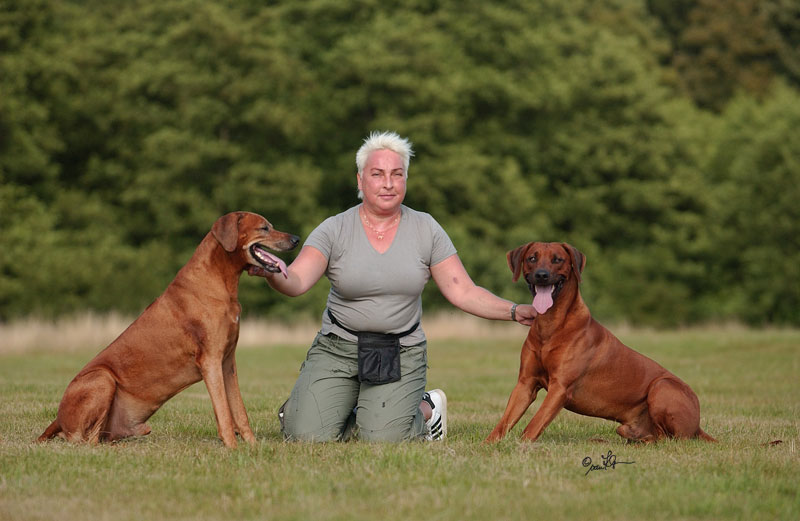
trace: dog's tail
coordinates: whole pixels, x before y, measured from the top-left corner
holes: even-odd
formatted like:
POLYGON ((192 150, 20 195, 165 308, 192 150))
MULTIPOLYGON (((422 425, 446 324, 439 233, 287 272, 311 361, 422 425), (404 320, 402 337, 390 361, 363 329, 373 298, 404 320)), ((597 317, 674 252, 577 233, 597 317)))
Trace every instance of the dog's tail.
POLYGON ((718 441, 717 440, 705 432, 700 428, 697 433, 696 436, 698 438, 705 441, 710 442, 716 443, 718 441))
POLYGON ((42 435, 39 436, 36 441, 39 442, 43 442, 53 438, 62 431, 61 427, 57 419, 49 425, 42 435))

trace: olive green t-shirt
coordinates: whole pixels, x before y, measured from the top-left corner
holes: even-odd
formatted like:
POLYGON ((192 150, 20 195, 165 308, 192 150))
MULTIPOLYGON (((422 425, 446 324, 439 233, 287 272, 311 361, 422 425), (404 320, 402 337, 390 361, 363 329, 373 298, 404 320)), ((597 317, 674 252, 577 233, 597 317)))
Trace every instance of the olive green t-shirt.
MULTIPOLYGON (((431 215, 402 206, 402 215, 392 244, 385 253, 378 253, 370 243, 360 219, 359 205, 323 221, 309 236, 304 245, 317 249, 329 260, 325 273, 331 284, 327 305, 339 323, 352 330, 386 333, 397 333, 407 330, 422 319, 421 292, 431 276, 430 267, 457 253, 456 248, 444 230, 431 215)), ((326 310, 322 313, 322 334, 333 333, 348 340, 355 341, 356 337, 331 323, 326 310)), ((425 341, 424 331, 421 327, 401 339, 401 345, 414 345, 425 341)))

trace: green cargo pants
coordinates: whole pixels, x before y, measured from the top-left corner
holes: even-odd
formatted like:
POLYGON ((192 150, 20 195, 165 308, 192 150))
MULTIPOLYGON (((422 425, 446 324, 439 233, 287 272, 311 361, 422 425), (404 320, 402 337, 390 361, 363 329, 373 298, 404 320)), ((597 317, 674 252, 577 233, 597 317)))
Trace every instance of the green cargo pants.
POLYGON ((318 334, 314 341, 300 370, 300 374, 284 408, 284 424, 283 433, 287 440, 320 441, 345 441, 355 434, 360 440, 393 442, 421 438, 425 433, 425 422, 419 407, 426 384, 427 358, 426 343, 401 348, 401 380, 383 385, 361 384, 358 379, 357 358, 357 344, 343 339, 333 334, 325 335, 318 334))

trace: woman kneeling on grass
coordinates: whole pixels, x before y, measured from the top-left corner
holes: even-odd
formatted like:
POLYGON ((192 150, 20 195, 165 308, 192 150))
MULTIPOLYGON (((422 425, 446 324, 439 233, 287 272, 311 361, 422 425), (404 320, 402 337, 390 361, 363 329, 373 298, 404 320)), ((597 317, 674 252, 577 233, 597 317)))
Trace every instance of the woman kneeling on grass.
POLYGON ((332 284, 320 329, 308 353, 290 397, 279 412, 284 436, 290 440, 327 441, 349 439, 356 431, 360 439, 371 441, 397 441, 421 438, 441 441, 447 433, 446 395, 439 389, 425 393, 427 364, 426 337, 419 323, 422 315, 421 292, 431 276, 447 300, 464 311, 486 319, 513 320, 529 326, 536 315, 531 305, 517 305, 475 285, 464 268, 448 235, 432 216, 403 205, 409 161, 413 154, 410 142, 392 132, 372 133, 356 153, 358 197, 364 202, 324 221, 310 234, 299 254, 283 274, 273 274, 252 266, 249 274, 265 277, 271 287, 291 297, 306 293, 324 274, 332 284))

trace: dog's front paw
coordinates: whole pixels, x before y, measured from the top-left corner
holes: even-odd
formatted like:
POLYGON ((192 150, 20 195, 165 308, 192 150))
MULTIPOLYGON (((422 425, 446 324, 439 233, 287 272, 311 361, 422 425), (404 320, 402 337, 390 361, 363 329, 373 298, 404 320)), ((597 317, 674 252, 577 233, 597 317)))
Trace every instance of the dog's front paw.
POLYGON ((498 433, 495 429, 484 441, 485 444, 491 444, 499 442, 504 437, 502 433, 498 433))

